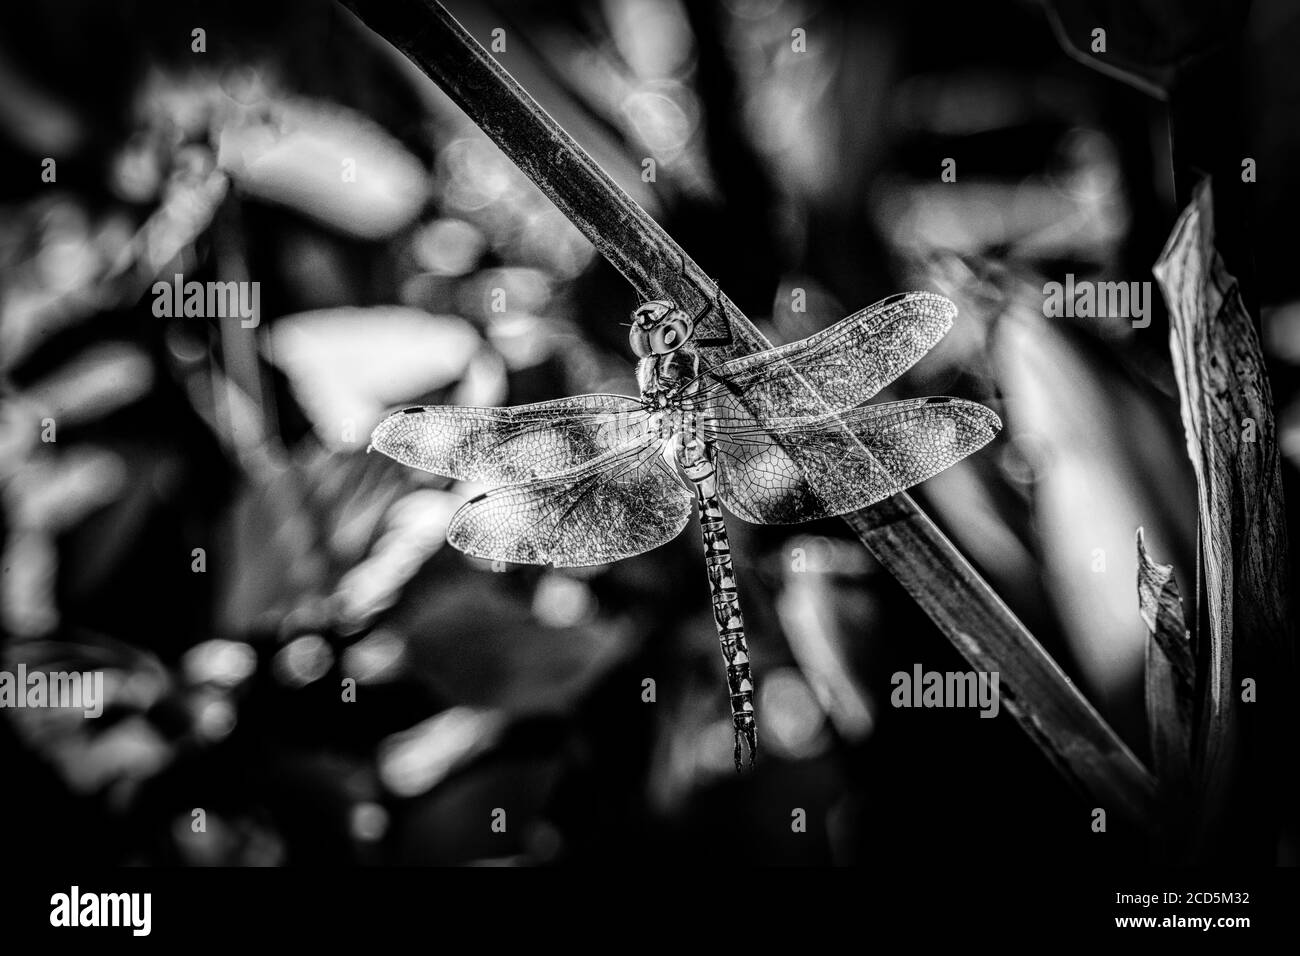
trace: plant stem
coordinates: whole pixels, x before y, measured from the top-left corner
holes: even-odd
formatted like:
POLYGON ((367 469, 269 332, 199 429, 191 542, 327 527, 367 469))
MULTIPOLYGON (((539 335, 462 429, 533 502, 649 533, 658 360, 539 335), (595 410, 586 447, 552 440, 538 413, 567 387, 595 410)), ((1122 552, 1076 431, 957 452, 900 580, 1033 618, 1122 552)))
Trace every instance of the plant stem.
MULTIPOLYGON (((366 24, 402 52, 441 87, 626 277, 642 299, 668 299, 693 313, 709 310, 697 326, 696 342, 709 363, 771 347, 763 336, 652 218, 632 200, 441 5, 431 0, 340 0, 366 24)), ((902 584, 975 669, 998 673, 1004 705, 1065 778, 1097 804, 1139 824, 1149 816, 1155 788, 1151 775, 1065 675, 1062 670, 908 494, 902 493, 844 518, 860 539, 902 584)))

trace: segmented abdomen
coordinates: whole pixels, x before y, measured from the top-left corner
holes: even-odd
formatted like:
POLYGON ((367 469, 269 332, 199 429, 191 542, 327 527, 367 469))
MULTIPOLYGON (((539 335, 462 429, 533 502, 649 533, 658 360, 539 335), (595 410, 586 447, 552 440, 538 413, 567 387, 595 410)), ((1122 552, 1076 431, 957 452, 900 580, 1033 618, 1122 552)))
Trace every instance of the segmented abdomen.
POLYGON ((725 521, 716 489, 716 474, 710 461, 703 455, 695 459, 682 461, 684 470, 696 488, 713 612, 721 649, 727 668, 727 677, 734 732, 734 759, 738 770, 742 765, 742 740, 748 747, 752 766, 756 752, 756 727, 750 659, 725 521))

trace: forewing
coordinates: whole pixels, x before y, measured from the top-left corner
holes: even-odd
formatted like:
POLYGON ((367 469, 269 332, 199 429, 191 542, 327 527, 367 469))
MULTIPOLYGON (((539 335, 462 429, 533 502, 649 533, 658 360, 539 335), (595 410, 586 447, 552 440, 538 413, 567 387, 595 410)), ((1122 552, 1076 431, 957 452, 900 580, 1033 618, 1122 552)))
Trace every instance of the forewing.
POLYGON ((551 476, 573 469, 607 451, 620 447, 645 431, 648 414, 640 401, 624 395, 592 394, 514 407, 494 408, 447 406, 416 406, 391 414, 376 427, 371 440, 372 447, 404 464, 456 479, 506 484, 551 476))
POLYGON ((673 539, 688 522, 694 500, 661 455, 662 442, 654 435, 645 435, 622 448, 612 450, 580 467, 558 475, 495 489, 466 503, 455 513, 448 531, 448 541, 463 552, 483 558, 517 563, 552 564, 558 567, 601 564, 640 554, 673 539))
POLYGON ((910 292, 885 299, 805 339, 735 359, 700 374, 698 389, 682 401, 689 407, 726 418, 732 409, 759 420, 800 417, 850 409, 863 404, 915 363, 949 330, 957 310, 950 300, 931 293, 910 292))
POLYGON ((793 524, 858 510, 935 475, 986 444, 1002 426, 996 414, 979 404, 952 398, 927 398, 857 407, 846 412, 746 423, 734 421, 706 425, 704 431, 716 450, 719 494, 729 510, 747 521, 764 524, 793 524))

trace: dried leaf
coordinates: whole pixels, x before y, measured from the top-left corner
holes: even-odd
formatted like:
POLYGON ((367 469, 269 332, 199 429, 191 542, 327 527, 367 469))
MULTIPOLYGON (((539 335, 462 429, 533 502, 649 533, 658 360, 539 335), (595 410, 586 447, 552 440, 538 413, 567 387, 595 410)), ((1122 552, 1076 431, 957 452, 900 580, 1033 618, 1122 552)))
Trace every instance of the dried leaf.
POLYGON ((1147 552, 1143 529, 1139 528, 1136 535, 1138 568, 1137 579, 1140 614, 1149 631, 1146 649, 1146 701, 1153 762, 1160 785, 1171 795, 1185 792, 1190 776, 1190 758, 1195 709, 1195 663, 1190 634, 1185 625, 1181 596, 1173 572, 1174 566, 1154 563, 1147 552))
MULTIPOLYGON (((1217 793, 1231 778, 1235 716, 1234 651, 1280 652, 1288 630, 1283 583, 1286 548, 1279 461, 1272 402, 1258 335, 1240 297, 1238 287, 1215 250, 1211 187, 1207 179, 1196 188, 1191 205, 1181 214, 1154 270, 1170 309, 1172 355, 1189 452, 1197 479, 1205 598, 1208 604, 1208 666, 1203 716, 1202 778, 1217 793)), ((1207 798, 1211 805, 1222 798, 1212 793, 1207 798)))

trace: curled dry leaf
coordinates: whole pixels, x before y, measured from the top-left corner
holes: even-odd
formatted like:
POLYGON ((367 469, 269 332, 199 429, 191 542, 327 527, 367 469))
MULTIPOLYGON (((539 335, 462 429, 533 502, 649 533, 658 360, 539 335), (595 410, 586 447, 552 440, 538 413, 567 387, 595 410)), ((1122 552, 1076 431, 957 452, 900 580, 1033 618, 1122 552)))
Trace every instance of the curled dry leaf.
POLYGON ((1143 529, 1139 528, 1136 536, 1138 565, 1137 580, 1140 613, 1149 633, 1146 649, 1146 702, 1153 763, 1158 778, 1169 795, 1183 793, 1190 778, 1190 754, 1195 715, 1195 663, 1190 634, 1185 626, 1182 602, 1172 564, 1156 564, 1147 553, 1143 529))
POLYGON ((1205 794, 1207 822, 1227 797, 1220 791, 1232 777, 1236 732, 1237 679, 1290 659, 1285 590, 1286 545, 1279 457, 1271 394, 1258 335, 1242 301, 1235 278, 1228 274, 1215 248, 1212 193, 1208 179, 1197 187, 1153 270, 1170 309, 1170 343, 1189 455, 1197 478, 1204 596, 1207 603, 1208 635, 1201 635, 1207 666, 1203 707, 1203 778, 1211 792, 1205 794))

